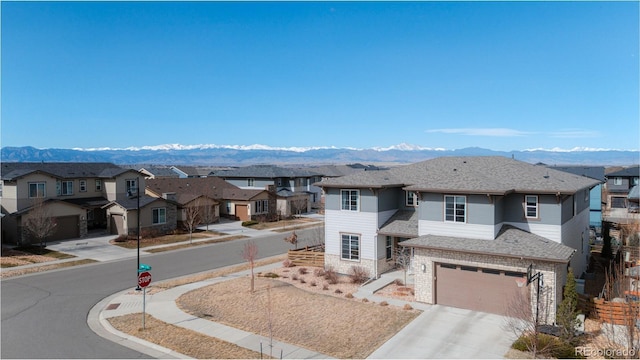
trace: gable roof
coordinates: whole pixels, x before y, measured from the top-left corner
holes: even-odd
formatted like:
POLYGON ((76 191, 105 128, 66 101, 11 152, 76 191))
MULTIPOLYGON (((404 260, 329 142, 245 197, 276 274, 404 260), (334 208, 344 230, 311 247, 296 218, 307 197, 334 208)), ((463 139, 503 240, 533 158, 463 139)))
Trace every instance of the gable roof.
POLYGON ((32 173, 38 172, 47 173, 54 177, 63 179, 76 178, 110 178, 132 170, 123 168, 111 163, 89 163, 67 162, 57 162, 53 163, 41 162, 4 162, 0 168, 2 180, 14 180, 32 173))
POLYGON ((178 178, 179 176, 178 174, 169 167, 148 166, 143 168, 139 169, 140 172, 146 172, 153 176, 157 178, 178 178))
POLYGON ((632 166, 620 170, 609 173, 607 175, 608 178, 615 177, 640 177, 640 166, 632 166))
POLYGON ((245 189, 238 188, 234 189, 223 189, 223 199, 246 201, 250 200, 266 191, 267 190, 249 189, 245 189))
POLYGON ((213 175, 225 178, 267 178, 271 179, 280 178, 288 178, 307 177, 320 176, 321 174, 311 171, 303 169, 287 168, 270 165, 255 165, 229 170, 223 170, 212 172, 213 175))
MULTIPOLYGON (((129 211, 132 210, 137 210, 138 204, 138 197, 117 196, 116 200, 112 201, 102 206, 102 208, 107 208, 116 204, 117 204, 129 211)), ((175 203, 171 201, 163 198, 142 195, 140 196, 139 205, 141 209, 156 201, 163 201, 169 203, 175 203)))
POLYGON ((409 165, 395 167, 388 170, 357 173, 343 177, 323 180, 316 185, 324 187, 355 187, 366 188, 403 187, 407 190, 424 192, 443 193, 475 193, 497 195, 503 195, 515 192, 522 192, 556 194, 572 194, 582 189, 591 188, 601 182, 597 180, 499 156, 479 156, 475 157, 441 157, 409 165))
POLYGON ((430 249, 503 256, 565 263, 570 260, 575 250, 572 248, 545 238, 514 227, 510 225, 504 225, 495 240, 488 240, 442 236, 427 235, 405 241, 399 244, 409 247, 430 249))
POLYGON ((418 211, 402 210, 397 212, 377 231, 381 235, 385 235, 401 237, 412 238, 419 236, 418 227, 418 211))
POLYGON ((219 177, 205 177, 201 178, 173 178, 147 179, 145 182, 146 189, 149 190, 158 196, 162 196, 163 193, 168 193, 173 192, 178 197, 184 194, 191 194, 204 195, 214 199, 220 199, 224 198, 223 193, 224 189, 238 189, 238 187, 227 182, 219 177))
POLYGON ((210 170, 203 168, 192 166, 181 165, 179 166, 172 166, 170 169, 175 172, 178 171, 183 173, 190 177, 205 177, 209 175, 210 171, 210 170))
POLYGON ((603 166, 550 166, 550 168, 571 173, 574 174, 588 177, 604 182, 606 181, 605 176, 605 170, 603 166))

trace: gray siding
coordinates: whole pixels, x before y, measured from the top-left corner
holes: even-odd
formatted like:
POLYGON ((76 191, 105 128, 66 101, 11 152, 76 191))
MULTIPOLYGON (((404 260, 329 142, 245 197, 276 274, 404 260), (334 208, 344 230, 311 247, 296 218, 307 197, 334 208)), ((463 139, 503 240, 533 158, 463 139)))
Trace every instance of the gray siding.
POLYGON ((401 209, 405 208, 404 205, 404 191, 400 188, 389 188, 391 189, 378 190, 379 198, 378 207, 380 212, 390 210, 401 209), (402 199, 401 204, 400 203, 399 198, 402 199))
POLYGON ((443 221, 443 198, 441 194, 426 193, 422 195, 422 201, 420 202, 420 206, 419 219, 423 220, 434 221, 443 221))
MULTIPOLYGON (((494 206, 490 202, 489 196, 484 195, 466 195, 467 207, 467 223, 482 225, 492 225, 496 224, 494 212, 494 206)), ((444 194, 442 200, 442 206, 444 209, 444 194)))
POLYGON ((537 195, 535 194, 510 194, 504 198, 504 203, 503 218, 505 222, 534 222, 540 224, 559 225, 560 213, 560 209, 557 205, 557 198, 553 195, 538 195, 538 209, 539 219, 527 219, 525 216, 525 210, 524 203, 526 195, 537 195))
MULTIPOLYGON (((262 179, 256 178, 252 187, 250 188, 262 189, 266 189, 268 185, 274 185, 274 181, 273 181, 269 179, 262 179)), ((244 178, 240 179, 224 179, 228 182, 238 187, 243 188, 248 188, 248 180, 247 178, 244 178)))
MULTIPOLYGON (((346 188, 343 190, 359 190, 360 194, 359 202, 359 212, 378 212, 378 201, 377 196, 373 194, 371 190, 365 189, 360 189, 346 188)), ((341 210, 341 189, 333 188, 327 188, 325 195, 325 209, 330 210, 341 210)))

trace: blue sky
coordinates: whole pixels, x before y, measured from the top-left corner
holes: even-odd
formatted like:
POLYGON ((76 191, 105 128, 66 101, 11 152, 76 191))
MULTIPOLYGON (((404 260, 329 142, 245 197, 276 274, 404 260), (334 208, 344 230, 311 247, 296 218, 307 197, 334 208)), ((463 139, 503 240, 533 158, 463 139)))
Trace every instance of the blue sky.
POLYGON ((387 147, 403 143, 430 148, 458 149, 472 146, 504 151, 543 148, 639 149, 639 2, 193 2, 185 3, 163 2, 1 2, 2 145, 47 148, 122 148, 169 144, 265 145, 275 147, 387 147))

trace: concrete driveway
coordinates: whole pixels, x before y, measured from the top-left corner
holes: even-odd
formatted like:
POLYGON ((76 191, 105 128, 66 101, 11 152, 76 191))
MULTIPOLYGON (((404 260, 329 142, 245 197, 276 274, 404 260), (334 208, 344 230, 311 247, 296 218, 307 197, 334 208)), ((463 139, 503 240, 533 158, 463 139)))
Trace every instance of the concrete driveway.
POLYGON ((423 313, 368 357, 372 359, 404 359, 437 358, 474 359, 503 358, 515 339, 515 335, 503 329, 505 317, 497 315, 437 305, 428 307, 423 313))

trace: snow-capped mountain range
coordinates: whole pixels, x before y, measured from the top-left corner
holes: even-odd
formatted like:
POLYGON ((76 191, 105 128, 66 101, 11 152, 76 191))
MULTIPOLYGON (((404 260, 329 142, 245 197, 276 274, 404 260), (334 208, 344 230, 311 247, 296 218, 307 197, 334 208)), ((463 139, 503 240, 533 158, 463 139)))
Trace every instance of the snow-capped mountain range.
POLYGON ((382 163, 410 163, 442 156, 505 156, 532 163, 540 162, 551 165, 599 165, 606 166, 639 164, 640 160, 640 153, 636 150, 594 149, 595 148, 553 149, 530 149, 514 151, 497 151, 474 147, 451 150, 440 148, 431 148, 403 143, 387 147, 375 147, 367 149, 343 148, 331 146, 313 147, 274 147, 260 144, 248 145, 222 145, 210 144, 188 145, 174 144, 121 148, 82 148, 60 149, 38 149, 30 146, 20 147, 3 147, 0 154, 2 162, 30 162, 37 161, 60 162, 110 162, 124 165, 139 164, 237 166, 256 164, 288 164, 292 165, 309 164, 382 163))

